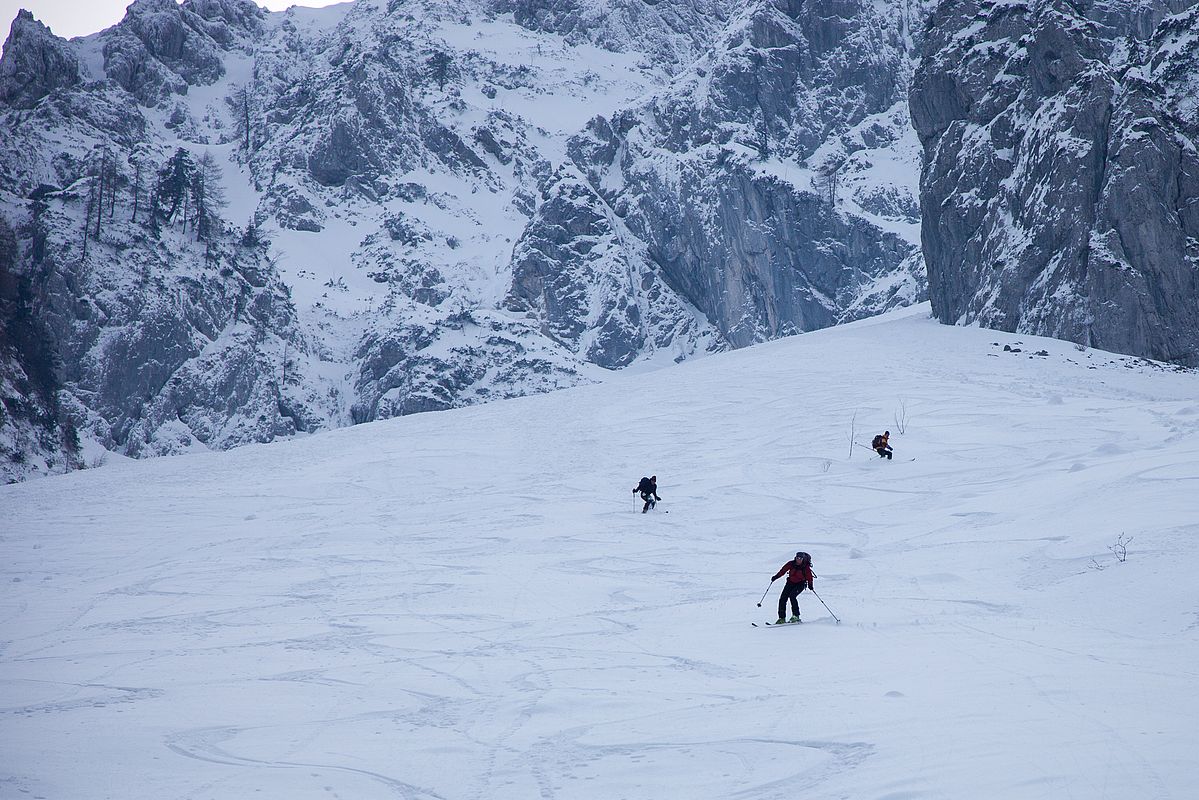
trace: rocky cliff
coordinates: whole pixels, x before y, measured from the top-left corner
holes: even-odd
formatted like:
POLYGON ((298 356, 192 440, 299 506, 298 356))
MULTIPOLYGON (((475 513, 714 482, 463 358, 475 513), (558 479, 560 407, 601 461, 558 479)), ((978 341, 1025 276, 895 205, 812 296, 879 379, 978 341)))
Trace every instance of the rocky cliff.
POLYGON ((1199 72, 1199 20, 1195 3, 1182 0, 1142 0, 1138 2, 968 2, 942 2, 928 21, 927 51, 911 91, 911 115, 924 149, 925 166, 921 183, 922 237, 934 314, 942 321, 1054 336, 1090 346, 1191 365, 1199 363, 1199 118, 1196 114, 1196 76, 1199 72))
POLYGON ((916 146, 905 115, 907 83, 919 44, 907 34, 908 19, 920 20, 920 7, 899 3, 886 16, 873 3, 810 3, 756 2, 741 8, 704 54, 673 81, 669 90, 609 118, 597 117, 571 143, 571 157, 593 187, 647 251, 662 280, 703 313, 723 339, 735 347, 850 320, 914 301, 923 293, 923 269, 917 245, 915 188, 894 180, 894 162, 915 161, 916 146))

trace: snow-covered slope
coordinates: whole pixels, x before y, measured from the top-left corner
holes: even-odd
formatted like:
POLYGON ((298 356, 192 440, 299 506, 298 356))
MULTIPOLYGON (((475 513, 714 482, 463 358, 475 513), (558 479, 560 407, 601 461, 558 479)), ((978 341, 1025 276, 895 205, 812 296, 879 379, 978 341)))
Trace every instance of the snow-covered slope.
POLYGON ((1199 375, 1049 340, 937 325, 925 307, 563 392, 364 425, 283 443, 136 462, 0 488, 0 709, 0 795, 55 798, 551 798, 559 800, 606 798, 1190 798, 1199 777, 1193 750, 1199 629, 1194 589, 1199 375), (814 554, 817 590, 841 623, 810 595, 801 595, 805 626, 751 628, 774 616, 770 577, 799 547, 814 554), (646 473, 657 474, 663 501, 652 514, 634 513, 630 488, 646 473), (858 444, 888 427, 897 459, 884 463, 858 444))

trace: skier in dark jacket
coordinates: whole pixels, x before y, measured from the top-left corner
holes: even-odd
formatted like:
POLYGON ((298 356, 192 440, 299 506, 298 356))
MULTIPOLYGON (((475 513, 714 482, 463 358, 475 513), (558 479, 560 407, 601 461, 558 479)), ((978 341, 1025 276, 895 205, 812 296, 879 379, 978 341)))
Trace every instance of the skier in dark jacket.
POLYGON ((888 459, 892 459, 893 453, 893 449, 889 444, 889 431, 884 431, 884 434, 876 435, 872 441, 872 448, 877 452, 880 457, 884 457, 888 459))
POLYGON ((642 513, 646 513, 651 508, 653 508, 657 501, 661 500, 657 493, 656 476, 642 477, 637 487, 632 490, 635 493, 639 493, 644 501, 642 513))
POLYGON ((801 622, 798 596, 805 588, 812 589, 815 576, 811 567, 811 558, 808 553, 800 551, 796 553, 795 558, 787 563, 771 578, 772 582, 786 574, 787 580, 779 599, 777 625, 786 622, 796 623, 801 622), (785 617, 788 600, 791 606, 792 616, 788 621, 785 617))

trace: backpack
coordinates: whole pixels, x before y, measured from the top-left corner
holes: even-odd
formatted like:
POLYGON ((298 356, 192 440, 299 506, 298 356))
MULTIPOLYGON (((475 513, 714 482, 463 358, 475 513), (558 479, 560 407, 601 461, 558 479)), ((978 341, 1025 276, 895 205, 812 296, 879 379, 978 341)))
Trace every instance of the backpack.
POLYGON ((871 447, 872 446, 873 449, 877 449, 883 445, 883 439, 882 435, 877 435, 873 438, 871 447))

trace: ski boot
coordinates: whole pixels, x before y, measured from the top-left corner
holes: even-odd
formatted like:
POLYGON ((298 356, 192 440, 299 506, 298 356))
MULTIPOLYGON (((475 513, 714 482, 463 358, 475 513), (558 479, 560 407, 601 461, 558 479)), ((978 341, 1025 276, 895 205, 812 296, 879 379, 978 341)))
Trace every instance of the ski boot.
POLYGON ((799 615, 792 615, 788 621, 790 623, 798 623, 802 621, 799 615))

